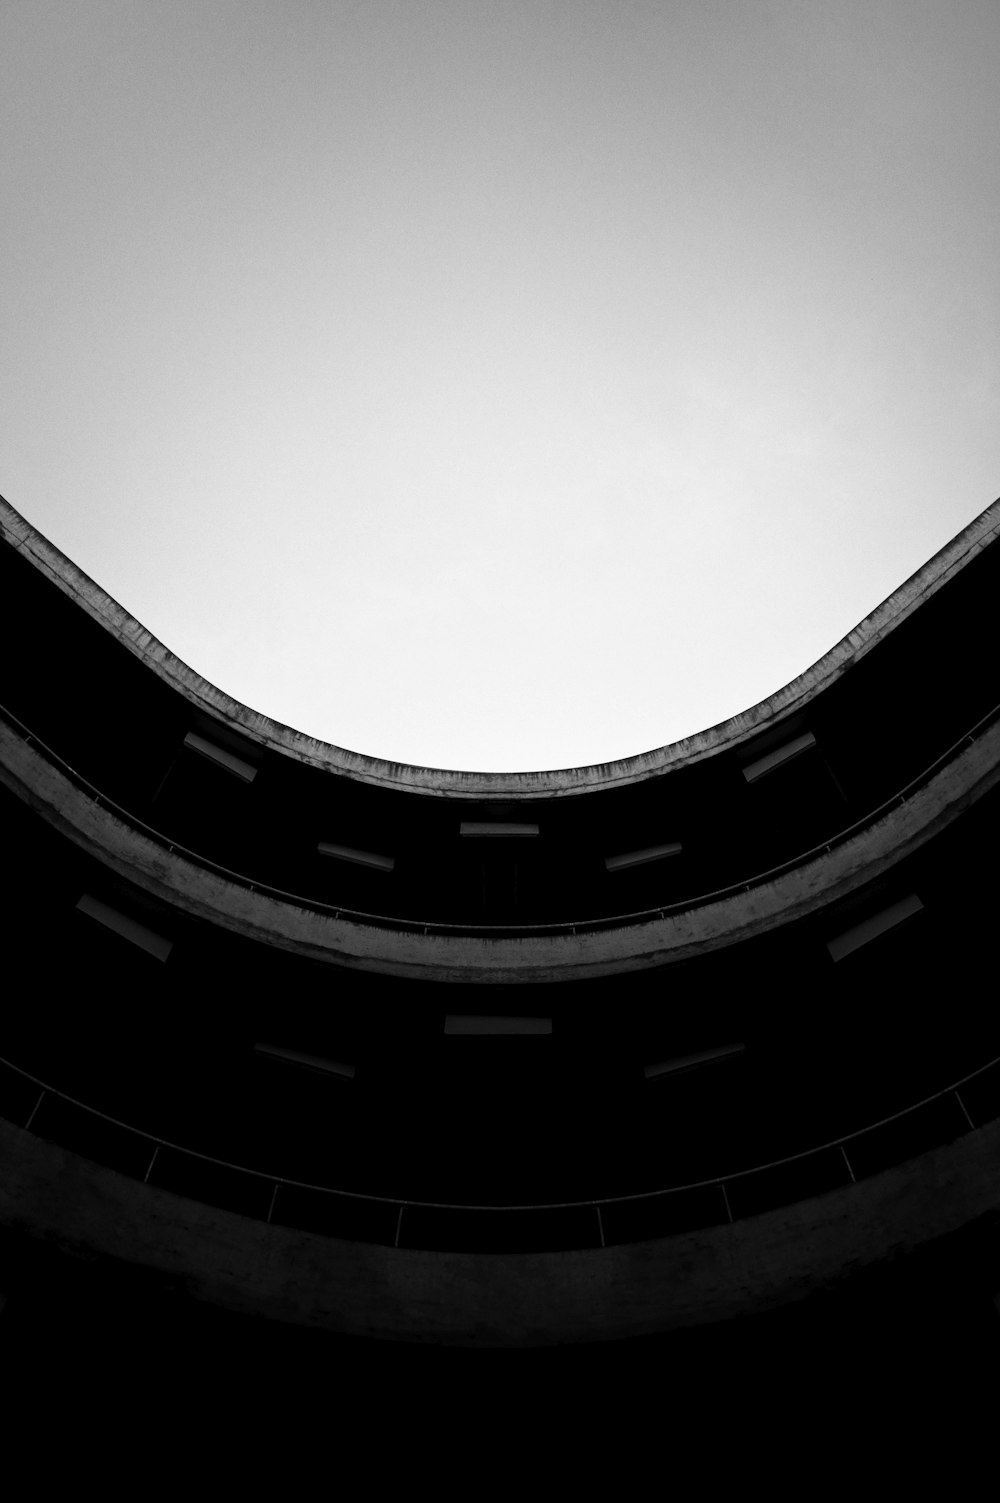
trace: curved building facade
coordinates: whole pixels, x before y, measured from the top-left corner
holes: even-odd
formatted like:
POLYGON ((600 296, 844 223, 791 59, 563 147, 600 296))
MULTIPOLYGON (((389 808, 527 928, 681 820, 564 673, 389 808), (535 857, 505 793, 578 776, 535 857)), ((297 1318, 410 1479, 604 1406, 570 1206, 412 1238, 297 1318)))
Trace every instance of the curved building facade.
POLYGON ((802 677, 743 714, 686 740, 616 764, 537 774, 452 773, 385 763, 315 741, 237 704, 177 660, 6 504, 1 507, 0 588, 6 637, 0 740, 7 918, 16 1005, 6 1010, 0 1056, 1 1221, 10 1285, 43 1256, 170 1284, 198 1303, 351 1336, 446 1346, 541 1347, 665 1336, 795 1307, 947 1248, 948 1268, 968 1271, 988 1327, 1000 1274, 992 1240, 1000 1201, 1000 1030, 991 998, 994 852, 1000 819, 1000 687, 992 645, 1000 562, 998 501, 802 677))

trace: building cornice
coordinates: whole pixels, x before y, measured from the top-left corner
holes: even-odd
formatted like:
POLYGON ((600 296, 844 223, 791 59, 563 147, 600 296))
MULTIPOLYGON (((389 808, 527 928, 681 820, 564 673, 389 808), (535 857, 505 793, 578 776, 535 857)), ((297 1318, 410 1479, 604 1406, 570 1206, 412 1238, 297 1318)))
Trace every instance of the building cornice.
POLYGON ((48 579, 190 704, 224 723, 241 736, 299 762, 375 786, 452 799, 519 801, 561 797, 642 782, 665 772, 705 760, 749 740, 770 723, 782 720, 804 708, 905 620, 1000 535, 1000 500, 995 501, 818 661, 783 688, 739 714, 682 740, 614 762, 552 771, 501 773, 442 770, 396 763, 342 748, 303 734, 236 701, 189 668, 4 500, 0 497, 0 535, 48 579))

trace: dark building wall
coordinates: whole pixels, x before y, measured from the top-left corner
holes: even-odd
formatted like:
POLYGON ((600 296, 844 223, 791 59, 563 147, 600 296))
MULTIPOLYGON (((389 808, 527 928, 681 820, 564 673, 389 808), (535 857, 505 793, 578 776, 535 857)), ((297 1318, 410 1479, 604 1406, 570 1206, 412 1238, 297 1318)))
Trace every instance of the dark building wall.
POLYGON ((997 1027, 980 989, 989 958, 1000 758, 996 677, 979 650, 995 601, 1000 513, 993 507, 797 683, 720 728, 612 767, 494 777, 395 767, 305 739, 232 702, 188 671, 7 507, 0 558, 7 643, 0 729, 8 913, 23 979, 5 1025, 4 1111, 31 1134, 9 1134, 8 1225, 23 1237, 55 1235, 59 1214, 83 1214, 99 1181, 101 1213, 57 1231, 67 1249, 96 1248, 113 1221, 156 1228, 119 1256, 156 1267, 179 1227, 198 1227, 203 1253, 222 1239, 222 1264, 187 1268, 201 1295, 239 1304, 241 1286, 273 1314, 402 1338, 495 1343, 617 1338, 769 1306, 833 1283, 844 1270, 945 1235, 994 1208, 981 1176, 997 1110, 997 1027), (448 1037, 444 1019, 453 1015, 546 1018, 552 1031, 523 1037, 448 1037), (302 1301, 255 1284, 241 1260, 260 1247, 289 1249, 302 1301), (263 1058, 261 1041, 350 1067, 350 1077, 263 1058), (904 917, 855 950, 842 938, 898 910, 904 917), (538 835, 462 834, 463 823, 537 825, 538 835), (318 842, 392 859, 392 869, 317 852, 318 842), (319 1266, 341 1269, 339 1295, 325 1304, 319 1266), (646 1297, 666 1280, 682 1303, 669 1312, 646 1297), (615 869, 615 857, 660 846, 673 852, 615 869), (864 1206, 890 1183, 897 1187, 873 1221, 864 1206), (947 1154, 964 1166, 950 1190, 940 1169, 947 1154), (498 1216, 478 1206, 539 1207, 498 1216))
MULTIPOLYGON (((4 1225, 19 1231, 45 1225, 50 1244, 149 1268, 199 1299, 275 1319, 356 1335, 467 1346, 536 1346, 627 1338, 721 1321, 785 1305, 842 1285, 861 1270, 881 1267, 1000 1212, 996 1185, 1000 1166, 1000 1126, 993 1124, 918 1159, 833 1192, 723 1226, 609 1248, 500 1256, 388 1247, 324 1237, 254 1221, 133 1181, 0 1123, 5 1163, 2 1210, 4 1225)), ((972 1269, 986 1300, 992 1275, 988 1269, 972 1269)))

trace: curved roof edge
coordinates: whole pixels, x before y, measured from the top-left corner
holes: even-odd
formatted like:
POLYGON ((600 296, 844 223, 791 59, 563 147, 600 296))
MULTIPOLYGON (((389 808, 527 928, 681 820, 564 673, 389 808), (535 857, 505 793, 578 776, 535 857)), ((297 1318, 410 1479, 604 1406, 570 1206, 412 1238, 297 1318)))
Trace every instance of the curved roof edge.
POLYGON ((737 715, 676 742, 612 762, 558 770, 495 773, 436 769, 394 762, 344 749, 297 731, 233 699, 187 666, 25 519, 0 496, 0 536, 169 685, 199 709, 223 721, 239 734, 303 763, 377 786, 424 794, 475 799, 524 799, 570 795, 638 782, 720 752, 751 737, 767 722, 784 718, 808 704, 1000 535, 1000 499, 996 500, 812 666, 774 694, 737 715))

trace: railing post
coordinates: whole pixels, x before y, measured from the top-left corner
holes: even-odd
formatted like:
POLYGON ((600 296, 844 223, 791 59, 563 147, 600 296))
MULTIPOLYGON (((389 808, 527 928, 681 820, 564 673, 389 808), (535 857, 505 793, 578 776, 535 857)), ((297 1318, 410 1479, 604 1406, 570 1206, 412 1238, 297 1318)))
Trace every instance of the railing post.
POLYGON ((728 1221, 731 1225, 734 1219, 732 1213, 728 1195, 723 1181, 718 1181, 723 1198, 727 1214, 728 1221))
POLYGON ((266 1220, 267 1224, 271 1224, 272 1215, 280 1182, 276 1181, 273 1190, 267 1214, 266 1220))
POLYGON ((43 1088, 40 1093, 36 1102, 25 1124, 25 1131, 29 1130, 40 1105, 46 1094, 46 1089, 43 1088))
POLYGON ((169 763, 150 801, 150 808, 154 806, 178 760, 180 753, 178 749, 169 763))
POLYGON ((975 1130, 976 1125, 973 1121, 957 1088, 956 1088, 953 1093, 971 1130, 975 1130))
POLYGON ((856 1177, 846 1151, 846 1149, 842 1143, 840 1149, 852 1183, 856 1183, 856 1177))
POLYGON ((148 1183, 150 1175, 159 1152, 160 1145, 158 1143, 154 1148, 150 1161, 143 1179, 143 1183, 148 1183))
POLYGON ((597 1216, 598 1228, 600 1240, 600 1247, 605 1248, 606 1244, 600 1205, 596 1203, 595 1208, 597 1216))
POLYGON ((820 758, 834 785, 843 803, 849 807, 850 802, 829 760, 826 756, 822 748, 818 747, 820 758))
POLYGON ((404 1206, 400 1204, 397 1220, 394 1241, 394 1247, 398 1248, 402 1222, 404 1206))

